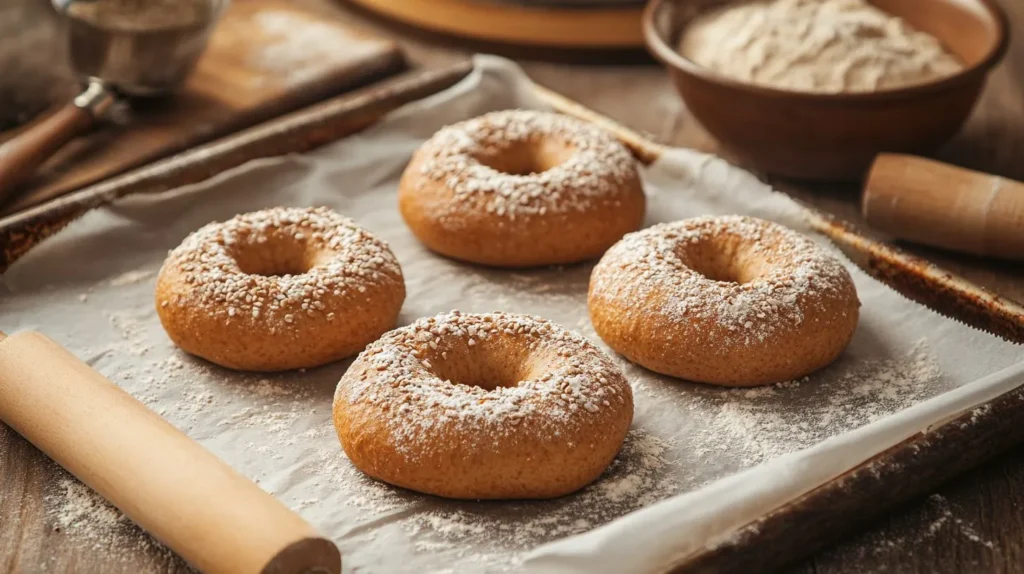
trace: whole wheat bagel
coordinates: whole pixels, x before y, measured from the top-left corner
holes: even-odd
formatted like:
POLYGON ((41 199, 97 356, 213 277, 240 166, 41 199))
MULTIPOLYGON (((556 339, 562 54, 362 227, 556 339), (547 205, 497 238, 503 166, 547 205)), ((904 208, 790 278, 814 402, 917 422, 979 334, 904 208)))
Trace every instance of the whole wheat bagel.
POLYGON ((170 252, 158 276, 156 291, 156 307, 162 324, 172 341, 185 351, 225 367, 242 370, 274 371, 316 366, 355 354, 394 325, 406 293, 401 268, 386 243, 351 221, 326 208, 276 208, 237 216, 225 222, 209 224, 188 236, 181 245, 170 252))
POLYGON ((639 229, 645 213, 645 199, 634 159, 622 145, 600 128, 566 116, 546 112, 511 110, 489 114, 444 128, 419 148, 402 176, 399 189, 399 208, 410 229, 431 250, 460 260, 500 267, 523 267, 570 263, 597 258, 627 232, 639 229))
POLYGON ((632 388, 610 359, 585 338, 537 317, 508 314, 462 314, 455 312, 415 321, 412 325, 391 331, 365 349, 341 379, 335 395, 332 417, 342 445, 352 464, 373 478, 421 492, 458 499, 520 499, 557 497, 579 489, 598 478, 619 451, 633 418, 632 388))
POLYGON ((751 386, 795 379, 830 364, 848 344, 857 326, 860 305, 852 278, 840 262, 809 239, 779 224, 744 216, 704 217, 657 225, 625 237, 607 252, 592 272, 588 300, 589 312, 596 331, 610 346, 630 360, 656 372, 688 380, 728 386, 751 386))

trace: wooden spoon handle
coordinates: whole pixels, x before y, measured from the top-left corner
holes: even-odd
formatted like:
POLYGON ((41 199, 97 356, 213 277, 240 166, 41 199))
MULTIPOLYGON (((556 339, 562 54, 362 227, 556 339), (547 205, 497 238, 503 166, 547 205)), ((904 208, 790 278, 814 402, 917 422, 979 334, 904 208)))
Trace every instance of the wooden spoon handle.
POLYGON ((97 118, 101 116, 113 101, 114 97, 107 87, 98 81, 94 81, 73 101, 67 104, 23 133, 0 145, 0 206, 17 190, 18 186, 30 178, 41 165, 68 142, 76 137, 93 125, 97 118))
POLYGON ((0 333, 0 419, 125 513, 131 519, 205 573, 246 574, 337 574, 341 567, 340 555, 334 543, 320 536, 312 526, 149 409, 48 338, 34 332, 20 332, 5 338, 0 333))

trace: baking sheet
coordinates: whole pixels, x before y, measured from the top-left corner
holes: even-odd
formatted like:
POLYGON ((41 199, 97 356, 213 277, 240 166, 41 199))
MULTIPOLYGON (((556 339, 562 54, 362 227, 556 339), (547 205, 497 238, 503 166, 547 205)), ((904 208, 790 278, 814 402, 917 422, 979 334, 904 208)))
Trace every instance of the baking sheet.
MULTIPOLYGON (((36 329, 50 335, 307 518, 340 544, 348 572, 451 572, 515 570, 609 572, 654 570, 676 556, 722 537, 762 513, 823 482, 910 435, 1024 382, 1022 349, 909 302, 849 264, 863 304, 861 322, 851 346, 836 364, 806 379, 765 388, 729 390, 676 381, 649 373, 616 357, 635 389, 636 417, 623 451, 599 481, 577 494, 552 501, 455 503, 402 490, 364 478, 343 456, 329 419, 333 388, 350 361, 301 372, 270 375, 237 374, 176 351, 162 331, 153 308, 153 284, 164 255, 189 232, 210 221, 274 205, 326 205, 352 217, 390 243, 403 267, 409 292, 399 323, 453 309, 472 312, 499 310, 539 314, 599 341, 587 320, 585 295, 591 264, 527 271, 486 270, 431 255, 407 231, 396 210, 396 181, 415 147, 442 125, 496 109, 539 106, 520 70, 505 60, 480 57, 475 73, 455 87, 403 108, 372 129, 310 154, 255 161, 201 184, 157 195, 129 197, 89 214, 12 266, 0 286, 0 330, 36 329)), ((647 224, 710 213, 745 213, 773 219, 810 234, 795 203, 719 159, 678 149, 644 172, 649 201, 647 224)), ((46 498, 49 519, 85 543, 97 540, 96 531, 117 523, 101 505, 72 501, 68 486, 46 498)), ((120 527, 101 537, 107 546, 127 545, 136 532, 120 527)))

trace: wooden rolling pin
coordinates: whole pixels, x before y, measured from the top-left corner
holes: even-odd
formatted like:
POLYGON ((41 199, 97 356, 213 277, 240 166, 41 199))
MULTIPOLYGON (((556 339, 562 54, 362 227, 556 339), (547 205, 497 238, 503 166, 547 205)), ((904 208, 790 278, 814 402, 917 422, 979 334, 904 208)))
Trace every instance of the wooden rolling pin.
POLYGON ((1024 183, 966 169, 919 157, 895 154, 880 154, 875 160, 867 178, 862 199, 862 214, 871 226, 901 239, 972 254, 1024 261, 1024 183))
POLYGON ((203 572, 251 574, 337 574, 342 564, 338 548, 292 511, 50 339, 35 332, 21 332, 8 337, 0 332, 0 419, 121 510, 129 518, 203 572))

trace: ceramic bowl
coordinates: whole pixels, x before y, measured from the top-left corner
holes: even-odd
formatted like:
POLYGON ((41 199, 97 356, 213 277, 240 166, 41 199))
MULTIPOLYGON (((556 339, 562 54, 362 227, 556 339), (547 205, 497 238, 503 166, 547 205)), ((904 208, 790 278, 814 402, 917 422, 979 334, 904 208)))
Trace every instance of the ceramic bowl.
POLYGON ((992 0, 871 0, 878 8, 900 17, 918 29, 932 34, 965 63, 964 69, 955 75, 908 87, 864 93, 821 94, 770 88, 735 80, 701 66, 679 54, 676 48, 687 24, 704 9, 723 4, 721 0, 651 0, 643 17, 645 40, 651 53, 668 67, 672 80, 690 112, 726 149, 749 166, 768 173, 796 179, 824 181, 860 180, 876 154, 883 152, 929 154, 957 133, 972 111, 990 71, 1006 53, 1009 33, 1006 16, 992 0))

